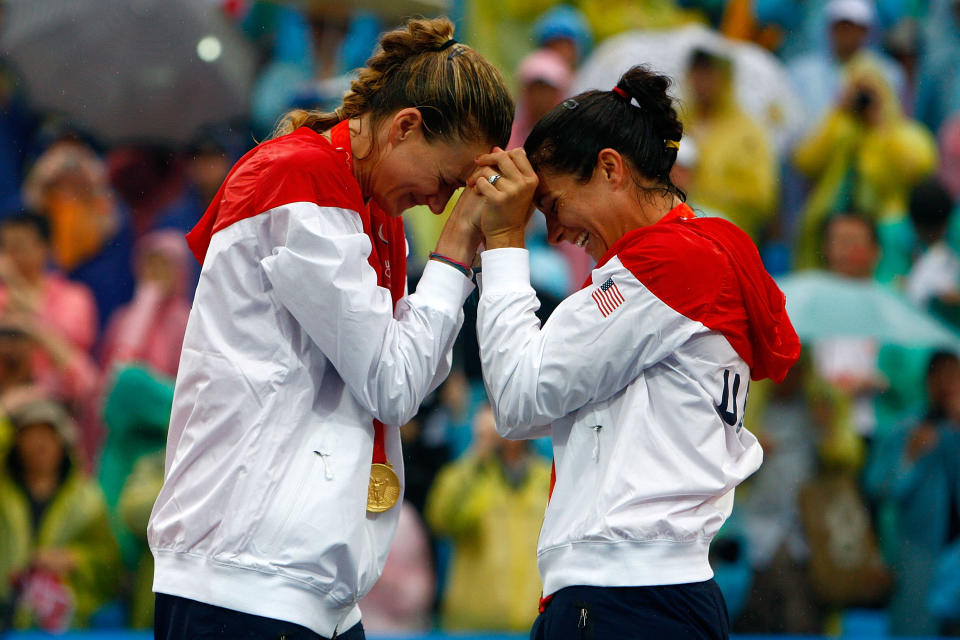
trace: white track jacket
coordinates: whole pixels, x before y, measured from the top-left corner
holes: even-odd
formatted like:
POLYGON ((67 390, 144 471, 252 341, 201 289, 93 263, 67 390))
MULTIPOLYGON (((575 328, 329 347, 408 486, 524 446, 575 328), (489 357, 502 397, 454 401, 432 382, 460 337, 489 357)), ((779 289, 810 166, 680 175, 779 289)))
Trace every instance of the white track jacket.
POLYGON ((541 329, 534 313, 539 304, 529 282, 529 256, 524 249, 489 250, 483 253, 478 332, 485 382, 501 435, 516 439, 552 436, 556 477, 539 540, 538 559, 545 596, 572 585, 617 586, 665 585, 703 581, 713 576, 708 560, 709 543, 733 509, 734 488, 761 465, 763 450, 744 424, 743 416, 751 370, 780 379, 799 354, 799 344, 783 310, 783 297, 762 267, 749 238, 726 221, 698 219, 683 204, 656 225, 630 232, 610 249, 585 287, 562 302, 541 329), (737 243, 749 265, 746 275, 730 263, 743 256, 731 256, 723 242, 737 243))
POLYGON ((364 226, 370 220, 345 153, 308 128, 263 143, 238 162, 205 217, 188 238, 204 265, 184 341, 166 450, 165 483, 152 512, 148 535, 156 562, 154 590, 252 614, 294 622, 328 638, 361 620, 357 603, 381 574, 397 523, 400 505, 378 515, 366 512, 375 418, 386 424, 385 454, 403 480, 399 428, 415 414, 422 399, 449 371, 450 352, 462 319, 461 307, 473 284, 453 268, 430 261, 414 294, 402 297, 396 306, 368 261, 372 245, 364 226))

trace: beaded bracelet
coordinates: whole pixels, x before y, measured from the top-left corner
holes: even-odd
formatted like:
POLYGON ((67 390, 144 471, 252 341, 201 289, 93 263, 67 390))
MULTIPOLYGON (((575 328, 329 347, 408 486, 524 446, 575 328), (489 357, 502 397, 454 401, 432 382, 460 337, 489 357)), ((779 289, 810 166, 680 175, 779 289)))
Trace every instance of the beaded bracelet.
POLYGON ((429 253, 429 259, 438 261, 448 265, 456 269, 468 278, 472 278, 472 272, 469 266, 464 263, 457 261, 436 252, 429 253))

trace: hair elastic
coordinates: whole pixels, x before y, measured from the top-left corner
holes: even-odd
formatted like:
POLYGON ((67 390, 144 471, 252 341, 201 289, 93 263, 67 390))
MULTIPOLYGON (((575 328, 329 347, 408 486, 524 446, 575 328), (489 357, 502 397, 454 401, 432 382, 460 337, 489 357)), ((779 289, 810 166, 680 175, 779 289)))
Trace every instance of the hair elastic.
POLYGON ((666 148, 676 149, 679 150, 680 144, 680 142, 676 140, 665 140, 664 144, 666 148))
POLYGON ((435 48, 434 51, 441 52, 454 45, 459 43, 454 39, 452 38, 447 41, 441 45, 435 48))
POLYGON ((631 98, 623 89, 618 86, 616 86, 611 90, 629 102, 631 98))

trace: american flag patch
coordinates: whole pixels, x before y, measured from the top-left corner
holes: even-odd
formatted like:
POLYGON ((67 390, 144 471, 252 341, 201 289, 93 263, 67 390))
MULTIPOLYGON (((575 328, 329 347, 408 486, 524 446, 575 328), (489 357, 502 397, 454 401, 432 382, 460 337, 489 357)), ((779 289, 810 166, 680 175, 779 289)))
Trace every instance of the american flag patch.
POLYGON ((603 317, 607 317, 611 313, 623 303, 624 299, 613 279, 609 277, 606 281, 593 291, 592 296, 598 307, 603 317))

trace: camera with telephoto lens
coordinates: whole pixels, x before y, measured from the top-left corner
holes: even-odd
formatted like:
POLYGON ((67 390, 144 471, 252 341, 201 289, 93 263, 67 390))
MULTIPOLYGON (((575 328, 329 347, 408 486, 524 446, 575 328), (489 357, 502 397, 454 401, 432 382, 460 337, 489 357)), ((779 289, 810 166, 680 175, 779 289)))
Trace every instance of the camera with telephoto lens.
POLYGON ((852 111, 856 114, 860 115, 864 114, 871 105, 875 99, 873 92, 867 89, 859 88, 854 96, 852 104, 852 111))

